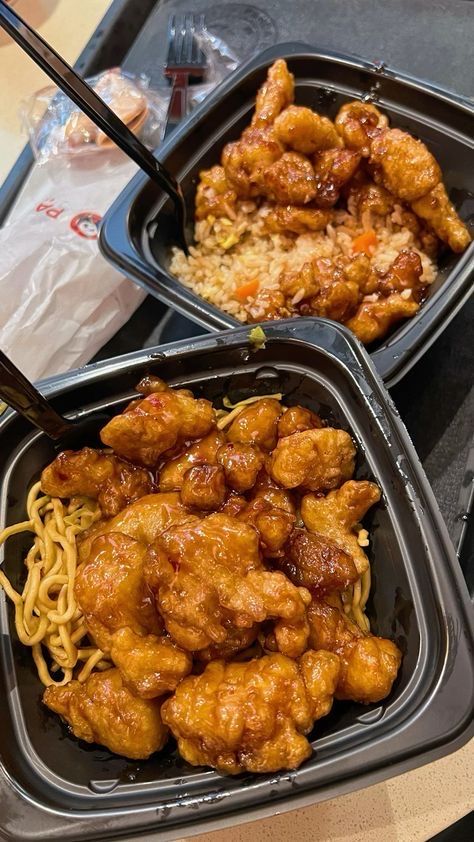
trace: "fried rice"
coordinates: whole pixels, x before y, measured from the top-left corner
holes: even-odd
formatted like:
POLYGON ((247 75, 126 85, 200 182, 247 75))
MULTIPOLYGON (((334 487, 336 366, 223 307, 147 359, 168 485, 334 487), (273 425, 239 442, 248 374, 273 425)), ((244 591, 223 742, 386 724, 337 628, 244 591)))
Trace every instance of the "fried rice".
POLYGON ((374 215, 367 211, 358 216, 349 199, 348 208, 334 211, 333 219, 323 232, 310 232, 298 235, 269 233, 265 231, 265 217, 269 210, 269 205, 258 206, 252 201, 237 201, 235 214, 230 208, 229 217, 216 218, 209 216, 195 225, 195 245, 190 247, 188 258, 180 249, 174 248, 170 268, 171 272, 186 286, 241 322, 247 322, 248 316, 244 302, 239 301, 235 291, 252 281, 258 281, 259 289, 268 288, 278 289, 280 273, 300 270, 305 262, 318 258, 352 258, 353 252, 352 241, 366 230, 373 229, 378 239, 370 257, 373 268, 385 273, 402 249, 415 250, 419 255, 423 266, 422 283, 429 286, 436 279, 437 265, 420 247, 420 242, 412 231, 402 224, 402 205, 395 205, 393 212, 384 217, 374 215))

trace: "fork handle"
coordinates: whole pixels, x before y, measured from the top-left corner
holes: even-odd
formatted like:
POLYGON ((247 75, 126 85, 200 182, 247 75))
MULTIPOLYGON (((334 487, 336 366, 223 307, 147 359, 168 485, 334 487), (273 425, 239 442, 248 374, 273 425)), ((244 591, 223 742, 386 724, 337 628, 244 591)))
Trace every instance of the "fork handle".
POLYGON ((171 76, 172 84, 171 96, 168 109, 166 125, 164 136, 166 138, 176 127, 182 119, 186 116, 187 108, 187 95, 189 79, 189 71, 177 71, 171 76))

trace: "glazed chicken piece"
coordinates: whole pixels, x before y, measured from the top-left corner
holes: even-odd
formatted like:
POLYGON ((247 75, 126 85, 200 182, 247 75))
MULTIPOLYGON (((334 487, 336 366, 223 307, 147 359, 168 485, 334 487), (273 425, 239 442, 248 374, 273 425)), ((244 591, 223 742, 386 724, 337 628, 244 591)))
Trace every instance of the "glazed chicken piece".
POLYGON ((215 425, 215 413, 211 403, 204 399, 194 399, 188 392, 171 390, 152 394, 139 401, 130 409, 112 418, 101 431, 101 438, 104 444, 112 448, 119 455, 150 468, 156 466, 159 458, 164 452, 184 441, 197 439, 207 435, 215 425))
POLYGON ((365 704, 376 703, 388 696, 401 664, 401 652, 395 644, 388 639, 377 637, 369 633, 364 633, 340 610, 321 601, 314 600, 308 610, 308 617, 311 629, 310 638, 311 645, 336 653, 340 657, 341 670, 335 695, 337 699, 351 700, 365 704))
POLYGON ((357 481, 353 480, 344 483, 340 489, 331 492, 325 497, 318 497, 312 493, 304 496, 301 503, 301 515, 305 526, 308 531, 317 535, 321 535, 333 542, 351 557, 360 575, 368 569, 368 559, 358 541, 354 529, 361 521, 371 506, 378 502, 381 495, 380 490, 376 484, 368 481, 357 481))
POLYGON ((316 152, 342 146, 342 142, 334 125, 329 119, 316 113, 309 108, 293 105, 289 105, 276 119, 274 125, 275 134, 282 143, 295 151, 306 155, 310 155, 316 152))
POLYGON ((354 281, 348 280, 342 268, 338 266, 329 258, 320 258, 304 264, 300 270, 281 274, 279 278, 280 287, 287 301, 293 306, 297 306, 301 315, 316 315, 334 319, 340 321, 344 321, 356 312, 359 296, 359 287, 354 281))
POLYGON ((367 633, 363 632, 356 623, 347 616, 339 605, 331 604, 329 599, 319 598, 313 598, 313 600, 308 608, 307 613, 311 626, 311 633, 312 645, 317 645, 327 651, 339 651, 355 640, 363 639, 367 633))
POLYGON ((196 192, 196 208, 195 215, 197 220, 205 219, 209 216, 231 218, 235 218, 237 195, 235 191, 227 180, 224 168, 217 165, 208 170, 201 171, 199 175, 199 181, 196 192))
POLYGON ((352 257, 344 267, 343 272, 345 279, 357 285, 359 292, 364 294, 373 293, 378 290, 379 276, 371 267, 371 261, 368 255, 362 252, 352 257))
POLYGON ((389 695, 401 664, 401 653, 397 646, 391 640, 371 635, 367 635, 342 650, 341 659, 341 675, 338 685, 336 697, 342 700, 353 700, 360 703, 369 704, 378 702, 389 695))
POLYGON ((250 198, 262 195, 266 170, 282 156, 284 150, 271 129, 266 129, 251 127, 244 131, 240 139, 225 146, 223 150, 221 159, 227 182, 240 198, 250 198))
POLYGON ((357 202, 357 210, 359 214, 369 211, 376 215, 384 216, 392 212, 394 204, 394 197, 380 185, 370 182, 358 191, 357 202))
POLYGON ((315 491, 325 491, 336 488, 352 476, 354 471, 356 450, 349 434, 341 429, 326 428, 307 430, 279 440, 276 448, 272 453, 269 472, 273 480, 285 488, 301 487, 315 491))
POLYGON ((317 191, 315 173, 309 160, 299 153, 293 152, 285 152, 277 161, 266 168, 263 175, 262 190, 267 197, 280 204, 287 205, 305 205, 314 199, 317 191))
POLYGON ((278 59, 270 68, 265 82, 259 90, 257 96, 255 110, 252 120, 252 125, 264 127, 273 124, 276 118, 284 108, 292 103, 294 98, 294 76, 289 71, 286 62, 282 59, 278 59))
POLYGON ((131 504, 112 519, 106 522, 100 522, 94 525, 79 537, 78 544, 79 562, 86 560, 89 556, 93 540, 100 535, 107 535, 113 533, 121 533, 147 545, 151 543, 164 531, 174 525, 196 520, 196 516, 188 511, 182 503, 177 492, 167 494, 154 494, 146 496, 131 504))
POLYGON ((421 260, 417 252, 403 249, 397 256, 387 271, 380 279, 378 283, 378 289, 385 297, 393 293, 401 293, 405 290, 410 290, 416 302, 421 299, 424 287, 421 278, 423 270, 421 260))
POLYGON ((178 743, 179 751, 183 758, 193 765, 209 765, 223 773, 266 772, 296 768, 313 752, 305 735, 312 729, 314 721, 329 712, 339 672, 338 658, 333 653, 308 651, 296 662, 278 654, 266 656, 246 663, 226 663, 219 661, 211 662, 201 675, 186 678, 179 686, 174 696, 163 705, 162 712, 163 720, 170 728, 178 743))
POLYGON ((322 210, 318 208, 301 207, 297 207, 290 205, 276 205, 270 207, 269 211, 264 218, 265 230, 271 233, 280 233, 284 234, 288 233, 303 234, 309 231, 315 232, 324 230, 331 221, 332 215, 330 211, 322 210))
POLYGON ((227 429, 227 438, 230 442, 256 445, 264 450, 269 451, 275 447, 277 440, 278 421, 282 413, 281 404, 276 400, 269 398, 265 398, 243 408, 227 429))
POLYGON ((193 466, 202 464, 211 465, 217 465, 217 452, 221 446, 225 444, 225 435, 217 429, 213 429, 209 434, 200 440, 194 443, 173 459, 169 460, 161 469, 159 473, 158 485, 161 492, 167 492, 180 490, 182 486, 185 473, 193 466))
POLYGON ((302 269, 288 272, 282 272, 279 277, 279 282, 280 288, 284 296, 294 304, 298 304, 302 301, 313 297, 317 295, 321 289, 321 281, 320 274, 317 270, 316 261, 310 261, 303 264, 302 269))
POLYGON ((104 517, 109 518, 121 511, 124 507, 152 491, 153 485, 149 472, 110 454, 86 447, 79 451, 68 450, 61 452, 51 464, 43 470, 41 477, 41 487, 43 492, 54 497, 68 498, 79 495, 97 499, 104 517))
POLYGON ((385 188, 368 179, 367 175, 359 169, 354 177, 347 186, 347 190, 344 191, 348 198, 354 202, 355 206, 354 210, 360 216, 365 212, 369 212, 377 216, 385 216, 393 211, 395 200, 394 196, 388 192, 385 188))
POLYGON ((115 666, 119 669, 123 684, 136 696, 145 699, 152 699, 174 691, 181 680, 192 671, 192 659, 190 655, 175 645, 169 638, 153 635, 141 636, 126 626, 113 634, 110 654, 115 666))
POLYGON ((196 465, 188 470, 184 475, 180 496, 184 506, 202 511, 211 511, 220 507, 226 498, 226 480, 224 470, 221 465, 196 465))
POLYGON ((391 326, 401 320, 412 316, 418 311, 420 304, 411 297, 406 298, 401 293, 392 293, 386 298, 374 301, 362 301, 354 315, 346 321, 346 325, 364 344, 368 344, 385 335, 391 326))
POLYGON ((441 181, 442 176, 440 168, 435 159, 424 144, 407 133, 397 129, 386 129, 371 141, 369 161, 375 181, 384 187, 395 196, 405 201, 411 202, 424 196, 441 181))
POLYGON ((379 135, 381 130, 385 129, 388 125, 388 118, 379 111, 373 104, 359 101, 353 101, 343 105, 340 109, 335 120, 336 129, 343 141, 346 148, 357 152, 364 157, 369 157, 371 149, 372 140, 379 135))
POLYGON ((163 626, 156 609, 153 597, 148 589, 143 576, 146 548, 143 544, 121 533, 111 533, 97 537, 93 542, 89 558, 80 566, 76 575, 74 590, 77 603, 83 614, 88 631, 99 648, 105 653, 110 652, 113 633, 124 627, 128 627, 137 634, 161 634, 163 626))
POLYGON ((263 567, 259 552, 258 535, 255 529, 225 514, 215 513, 193 524, 170 529, 150 548, 145 571, 146 580, 155 595, 157 606, 168 632, 178 645, 190 651, 202 649, 212 644, 223 644, 233 629, 250 628, 255 624, 274 617, 290 624, 302 620, 310 595, 305 589, 297 588, 281 573, 268 572, 263 567))
POLYGON ((339 198, 342 187, 352 178, 361 160, 361 154, 347 149, 330 149, 319 152, 314 156, 313 165, 316 178, 317 193, 314 201, 317 206, 323 208, 330 208, 334 206, 339 198))
MULTIPOLYGON (((247 650, 255 643, 259 630, 258 623, 251 627, 239 629, 229 626, 226 638, 222 643, 215 643, 208 646, 193 653, 193 657, 196 662, 207 663, 214 660, 228 660, 244 658, 247 650)), ((305 644, 306 645, 309 630, 309 626, 306 633, 305 644)))
POLYGON ((308 649, 308 642, 310 629, 306 614, 306 613, 298 620, 283 620, 274 621, 273 626, 273 630, 271 633, 272 645, 270 649, 271 652, 279 651, 289 657, 295 659, 308 649))
POLYGON ((225 473, 225 481, 228 486, 235 491, 240 492, 244 492, 249 490, 254 486, 258 474, 264 463, 264 454, 256 445, 230 441, 218 449, 217 456, 217 460, 222 467, 225 473))
POLYGON ((342 279, 335 279, 332 284, 327 284, 320 289, 319 293, 308 301, 303 303, 300 308, 301 315, 312 315, 332 319, 344 323, 356 312, 359 298, 359 289, 356 283, 342 279))
POLYGON ((458 215, 448 196, 443 184, 439 183, 422 197, 412 202, 412 207, 416 214, 430 225, 440 239, 448 244, 449 248, 458 253, 464 251, 471 242, 471 236, 468 230, 458 215))
MULTIPOLYGON (((170 391, 170 388, 166 382, 160 378, 154 375, 148 374, 141 379, 134 390, 144 396, 148 396, 155 393, 167 391, 170 391)), ((183 393, 188 390, 179 390, 183 393)), ((193 394, 189 392, 190 395, 193 394)))
POLYGON ((344 322, 355 313, 360 296, 360 291, 357 283, 348 279, 344 268, 333 264, 332 260, 325 258, 314 261, 313 265, 319 288, 316 294, 301 301, 299 305, 299 311, 301 315, 313 315, 333 319, 337 321, 344 322))
POLYGON ((60 715, 68 724, 76 737, 90 743, 95 743, 104 746, 112 752, 136 760, 148 758, 153 753, 162 749, 167 740, 168 730, 163 723, 160 712, 160 701, 138 698, 124 685, 118 669, 110 669, 104 672, 95 672, 82 684, 75 680, 64 686, 48 686, 44 692, 43 701, 47 707, 60 715))
POLYGON ((275 508, 283 509, 291 514, 295 514, 295 504, 293 500, 291 491, 284 489, 277 485, 263 468, 259 474, 250 496, 251 501, 262 499, 267 501, 275 508))
POLYGON ((252 323, 257 322, 283 319, 292 316, 293 312, 286 302, 284 294, 278 289, 260 288, 254 299, 248 303, 245 307, 248 322, 252 323))
POLYGON ((294 584, 305 587, 314 595, 342 591, 359 579, 359 574, 352 558, 349 554, 322 535, 309 533, 303 529, 294 529, 291 534, 285 547, 283 557, 277 560, 277 566, 294 584))
POLYGON ((286 543, 292 532, 296 520, 295 515, 281 508, 273 506, 269 501, 261 497, 257 497, 247 505, 245 509, 239 513, 238 519, 253 526, 258 531, 260 547, 265 557, 275 557, 279 555, 282 548, 286 543))
POLYGON ((238 494, 235 492, 231 492, 219 509, 219 512, 226 514, 232 517, 237 517, 244 510, 247 505, 247 499, 242 495, 238 494))
POLYGON ((278 438, 284 438, 297 432, 302 432, 306 430, 322 428, 323 424, 322 420, 317 414, 302 406, 297 405, 288 408, 280 418, 278 424, 278 438))

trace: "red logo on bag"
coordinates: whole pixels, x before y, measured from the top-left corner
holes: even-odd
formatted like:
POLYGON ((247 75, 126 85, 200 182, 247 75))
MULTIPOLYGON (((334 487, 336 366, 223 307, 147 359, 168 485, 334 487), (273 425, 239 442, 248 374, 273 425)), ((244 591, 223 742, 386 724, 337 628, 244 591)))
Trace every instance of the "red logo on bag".
POLYGON ((93 240, 98 238, 99 224, 102 218, 99 214, 91 212, 82 212, 71 218, 70 227, 75 233, 84 238, 93 240))

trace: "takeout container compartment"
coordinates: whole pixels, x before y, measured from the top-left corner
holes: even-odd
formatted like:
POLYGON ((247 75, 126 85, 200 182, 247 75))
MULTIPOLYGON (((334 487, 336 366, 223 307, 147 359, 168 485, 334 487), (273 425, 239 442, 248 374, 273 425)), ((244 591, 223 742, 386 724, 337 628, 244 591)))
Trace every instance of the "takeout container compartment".
MULTIPOLYGON (((429 84, 359 59, 321 51, 302 44, 289 43, 272 47, 235 72, 188 117, 170 139, 160 147, 158 156, 178 178, 184 191, 190 224, 188 237, 191 242, 195 191, 199 171, 219 162, 222 149, 226 142, 237 139, 244 127, 249 124, 256 93, 265 78, 269 66, 280 56, 286 59, 296 81, 295 103, 311 107, 333 118, 342 103, 354 98, 371 98, 389 116, 391 125, 408 131, 425 141, 440 163, 450 195, 463 219, 474 221, 474 148, 472 142, 473 104, 429 84)), ((100 238, 102 252, 118 269, 167 304, 210 330, 226 329, 240 323, 186 287, 170 274, 169 202, 145 176, 138 174, 118 197, 104 218, 100 238)), ((439 274, 418 314, 395 327, 387 337, 370 349, 373 362, 385 382, 390 385, 398 381, 425 351, 454 316, 469 295, 474 264, 474 243, 463 255, 448 253, 441 258, 439 274)))
MULTIPOLYGON (((66 727, 40 703, 42 691, 30 653, 16 638, 12 610, 3 593, 0 599, 1 651, 0 692, 4 702, 0 746, 3 768, 0 777, 0 827, 8 838, 27 839, 40 827, 43 840, 114 836, 159 828, 167 839, 292 809, 372 784, 436 758, 462 745, 472 732, 474 677, 470 651, 474 637, 466 589, 437 506, 410 440, 396 410, 361 345, 340 324, 320 319, 301 319, 266 324, 266 347, 255 351, 248 342, 248 327, 136 352, 46 381, 43 390, 58 410, 74 417, 100 408, 113 415, 127 403, 138 380, 149 372, 220 404, 226 394, 233 402, 251 395, 282 392, 287 404, 304 404, 353 434, 358 450, 356 477, 376 479, 383 491, 382 501, 367 515, 373 583, 368 612, 374 632, 394 639, 403 651, 403 664, 391 696, 383 703, 366 707, 337 701, 331 714, 317 723, 311 738, 316 751, 298 770, 267 775, 222 776, 211 770, 191 767, 179 758, 173 744, 147 761, 131 762, 69 736, 66 727)), ((7 524, 23 519, 27 489, 54 454, 53 445, 40 432, 32 432, 27 422, 10 412, 0 420, 0 443, 5 462, 1 477, 2 521, 7 524)), ((22 580, 24 556, 30 536, 18 535, 7 542, 5 571, 17 587, 22 580)))

